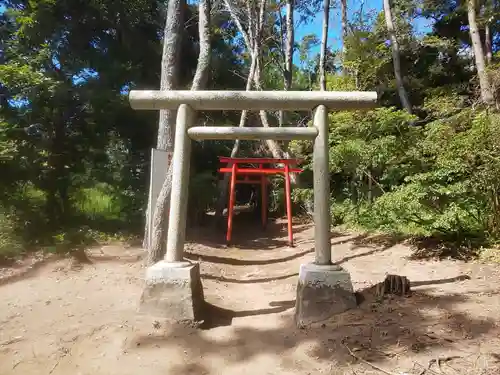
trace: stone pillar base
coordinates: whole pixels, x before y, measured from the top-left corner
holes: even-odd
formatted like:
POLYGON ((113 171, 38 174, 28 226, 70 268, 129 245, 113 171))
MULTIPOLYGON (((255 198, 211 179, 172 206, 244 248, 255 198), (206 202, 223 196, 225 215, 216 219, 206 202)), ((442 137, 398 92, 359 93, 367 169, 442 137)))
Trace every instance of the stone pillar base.
POLYGON ((148 315, 157 318, 175 322, 199 322, 203 320, 203 315, 205 303, 199 268, 199 264, 187 262, 172 262, 160 261, 147 269, 145 279, 146 283, 140 300, 139 313, 148 315))
POLYGON ((318 265, 312 264, 302 264, 300 268, 296 302, 295 318, 296 324, 300 327, 314 323, 321 322, 347 310, 355 308, 357 304, 351 280, 349 273, 338 266, 332 265, 318 265))

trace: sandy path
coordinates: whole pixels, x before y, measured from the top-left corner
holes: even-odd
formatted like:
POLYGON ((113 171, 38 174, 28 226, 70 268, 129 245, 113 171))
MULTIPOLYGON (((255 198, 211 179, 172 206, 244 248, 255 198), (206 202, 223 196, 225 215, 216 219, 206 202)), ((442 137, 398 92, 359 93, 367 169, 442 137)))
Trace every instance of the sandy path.
MULTIPOLYGON (((341 315, 321 327, 298 330, 293 322, 296 275, 300 264, 313 259, 312 227, 306 225, 297 225, 297 246, 293 249, 283 246, 285 239, 281 226, 269 229, 275 240, 259 239, 260 231, 239 228, 233 237, 243 240, 240 248, 225 249, 213 241, 210 231, 195 231, 196 244, 188 244, 189 258, 201 261, 206 300, 213 306, 213 317, 207 321, 208 330, 169 326, 154 329, 152 320, 136 314, 137 303, 140 296, 143 268, 138 258, 143 254, 140 249, 107 246, 100 251, 92 251, 92 264, 74 270, 68 260, 52 261, 25 277, 0 286, 0 374, 94 374, 149 374, 219 374, 223 375, 290 374, 352 374, 348 364, 359 374, 381 373, 352 358, 346 346, 358 356, 398 374, 419 374, 422 370, 418 364, 427 366, 429 360, 454 355, 461 357, 441 364, 444 374, 500 374, 500 328, 499 271, 491 266, 451 261, 413 261, 406 258, 412 253, 405 245, 383 242, 372 243, 361 236, 333 236, 333 257, 350 271, 357 290, 362 290, 383 279, 386 273, 397 273, 422 283, 411 298, 394 298, 381 304, 368 299, 357 309, 341 315)), ((430 368, 439 374, 439 367, 430 368)))

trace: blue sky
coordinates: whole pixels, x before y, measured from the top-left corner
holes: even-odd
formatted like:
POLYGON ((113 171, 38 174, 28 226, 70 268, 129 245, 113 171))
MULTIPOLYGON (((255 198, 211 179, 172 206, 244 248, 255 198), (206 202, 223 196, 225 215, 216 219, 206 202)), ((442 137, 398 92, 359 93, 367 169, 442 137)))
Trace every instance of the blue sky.
MULTIPOLYGON (((341 44, 340 31, 341 26, 340 9, 337 7, 330 11, 329 35, 328 44, 332 49, 341 49, 341 44)), ((348 14, 349 20, 357 10, 358 12, 362 2, 364 2, 363 9, 364 13, 372 11, 380 12, 383 7, 382 0, 347 0, 348 14)), ((306 35, 311 34, 317 34, 320 38, 322 30, 322 12, 319 12, 311 23, 302 25, 296 28, 296 40, 299 41, 306 35)), ((425 33, 430 31, 429 20, 421 19, 415 19, 415 25, 417 33, 425 33)), ((319 52, 319 46, 312 52, 315 53, 319 52)))

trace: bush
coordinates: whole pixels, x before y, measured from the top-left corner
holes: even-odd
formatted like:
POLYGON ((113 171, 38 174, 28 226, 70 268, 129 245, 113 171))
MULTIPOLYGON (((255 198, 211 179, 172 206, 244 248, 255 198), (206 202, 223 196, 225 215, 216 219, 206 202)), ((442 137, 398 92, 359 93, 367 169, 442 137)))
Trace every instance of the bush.
POLYGON ((32 249, 37 250, 41 249, 50 252, 66 253, 82 247, 113 240, 124 240, 129 237, 135 227, 130 222, 130 217, 123 208, 123 199, 108 184, 96 184, 95 186, 81 189, 72 194, 73 210, 64 225, 57 228, 50 227, 45 214, 46 206, 46 198, 43 192, 29 184, 9 192, 8 196, 4 197, 0 212, 0 259, 10 259, 20 256, 32 249))
POLYGON ((414 174, 406 177, 404 183, 377 199, 372 210, 372 218, 376 226, 393 228, 413 234, 429 236, 452 236, 461 241, 467 237, 496 239, 500 234, 500 207, 498 199, 500 192, 500 146, 497 141, 500 136, 500 118, 496 115, 489 115, 479 112, 475 114, 464 112, 453 121, 439 121, 429 125, 426 133, 427 137, 421 144, 421 151, 433 159, 433 164, 424 172, 414 174))
MULTIPOLYGON (((330 115, 330 171, 332 199, 331 204, 332 223, 336 225, 344 224, 354 227, 420 237, 437 237, 461 243, 492 243, 500 240, 500 142, 500 115, 479 110, 461 109, 461 99, 457 96, 429 98, 426 103, 426 110, 436 114, 437 120, 430 122, 424 127, 411 126, 414 117, 393 108, 383 108, 365 113, 353 113, 341 112, 330 115)), ((309 208, 312 200, 312 181, 308 181, 308 186, 294 191, 294 199, 309 208)), ((298 155, 310 163, 312 149, 296 141, 293 145, 298 155)), ((312 166, 308 164, 305 168, 311 170, 312 166)))
POLYGON ((119 197, 114 193, 109 185, 101 183, 95 186, 78 190, 74 195, 74 205, 78 212, 82 214, 87 218, 91 220, 103 219, 112 220, 117 220, 121 218, 121 204, 119 197))
POLYGON ((6 213, 4 209, 0 208, 0 260, 10 259, 19 255, 23 252, 23 245, 22 240, 16 233, 15 222, 10 215, 6 213))

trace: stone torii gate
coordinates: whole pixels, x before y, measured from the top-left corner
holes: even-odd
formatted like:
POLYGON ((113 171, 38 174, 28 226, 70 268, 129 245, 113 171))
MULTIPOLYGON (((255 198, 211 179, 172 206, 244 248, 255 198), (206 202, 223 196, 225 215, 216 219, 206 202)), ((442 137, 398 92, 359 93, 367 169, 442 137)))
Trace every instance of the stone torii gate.
POLYGON ((314 190, 314 230, 315 258, 314 263, 300 265, 295 315, 297 324, 302 325, 320 321, 357 306, 349 273, 331 262, 329 153, 328 110, 354 110, 374 108, 377 103, 377 94, 373 92, 283 91, 132 91, 128 94, 131 107, 138 110, 177 109, 171 197, 165 259, 148 268, 145 275, 146 283, 141 298, 140 311, 160 318, 177 321, 200 321, 204 319, 205 304, 198 263, 192 263, 183 258, 184 250, 191 148, 191 140, 215 139, 280 140, 307 139, 314 141, 313 156, 314 190), (208 110, 287 110, 291 111, 314 110, 313 127, 251 128, 229 127, 204 127, 194 126, 195 112, 208 110))

